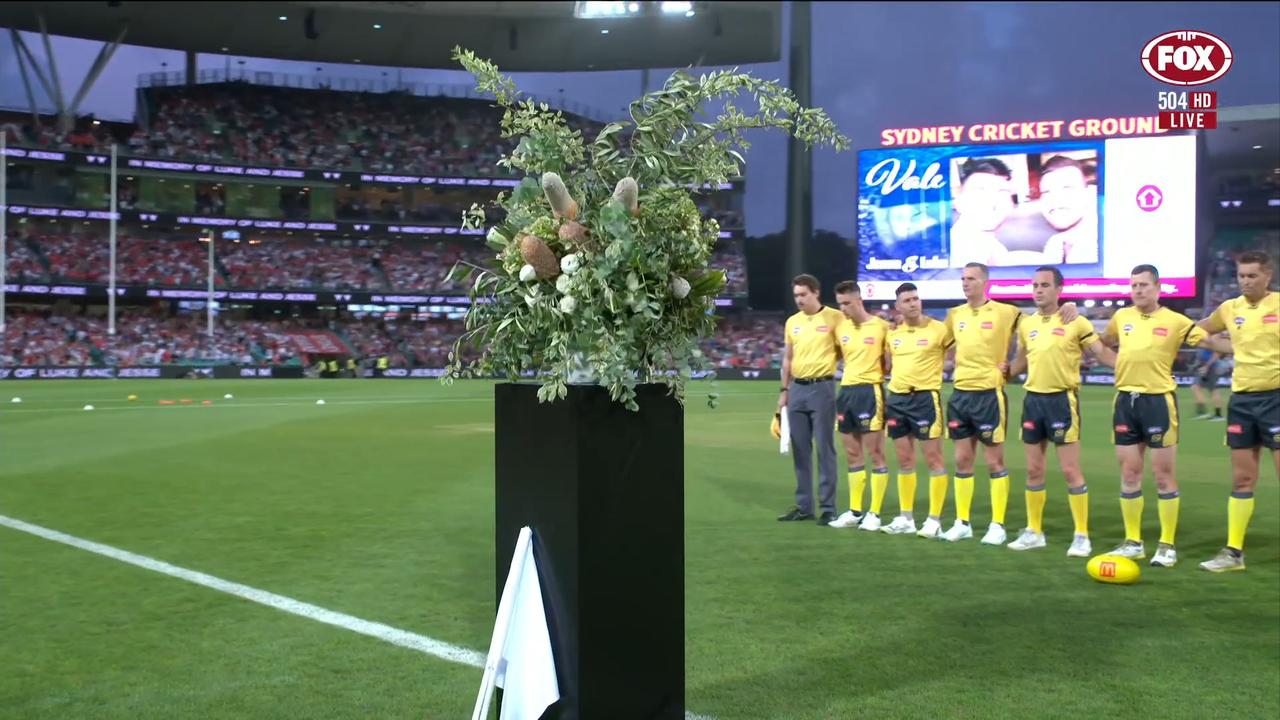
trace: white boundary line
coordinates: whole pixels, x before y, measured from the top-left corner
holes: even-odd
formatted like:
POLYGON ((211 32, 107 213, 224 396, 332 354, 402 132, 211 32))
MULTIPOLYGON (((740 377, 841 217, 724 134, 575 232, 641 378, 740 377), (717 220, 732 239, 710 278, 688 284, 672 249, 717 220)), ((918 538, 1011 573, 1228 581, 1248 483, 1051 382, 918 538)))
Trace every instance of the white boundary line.
POLYGON ((383 624, 365 620, 262 590, 170 564, 162 561, 77 537, 5 516, 0 514, 0 525, 56 542, 199 585, 295 615, 355 632, 445 660, 477 668, 483 667, 484 656, 477 652, 383 624))
MULTIPOLYGON (((236 400, 216 400, 209 406, 196 402, 184 405, 180 403, 170 406, 163 406, 153 403, 135 403, 124 405, 95 407, 95 411, 118 411, 163 410, 178 411, 182 408, 224 409, 243 408, 300 407, 314 405, 318 396, 307 399, 290 402, 243 402, 236 400)), ((395 399, 391 398, 371 400, 346 400, 340 398, 326 401, 326 405, 344 406, 357 405, 392 405, 454 403, 492 401, 486 397, 462 397, 452 398, 395 399)), ((35 414, 69 412, 84 412, 82 408, 65 406, 53 408, 28 408, 4 410, 0 409, 0 415, 35 414)))
MULTIPOLYGON (((291 402, 261 402, 215 399, 211 405, 206 406, 198 402, 161 406, 152 401, 138 401, 127 404, 118 400, 90 400, 90 402, 103 402, 122 403, 118 405, 95 406, 95 412, 159 410, 178 411, 183 408, 227 409, 236 408, 301 407, 315 404, 316 395, 305 398, 299 398, 291 402)), ((492 402, 492 396, 463 396, 459 397, 429 397, 404 399, 388 398, 369 399, 363 398, 346 399, 339 397, 326 401, 326 405, 344 406, 359 405, 398 405, 485 402, 492 402)), ((57 407, 27 408, 12 408, 0 407, 0 416, 30 414, 67 413, 84 413, 83 408, 73 406, 81 400, 67 401, 68 405, 57 407)), ((773 394, 758 392, 721 393, 721 397, 740 397, 773 394)), ((281 398, 269 398, 276 401, 281 398)))
MULTIPOLYGON (((0 514, 0 525, 35 536, 176 578, 298 616, 364 635, 444 660, 476 668, 482 668, 486 657, 481 653, 425 636, 327 609, 287 597, 177 566, 152 558, 74 536, 0 514)), ((686 713, 686 720, 714 720, 707 716, 686 713)))

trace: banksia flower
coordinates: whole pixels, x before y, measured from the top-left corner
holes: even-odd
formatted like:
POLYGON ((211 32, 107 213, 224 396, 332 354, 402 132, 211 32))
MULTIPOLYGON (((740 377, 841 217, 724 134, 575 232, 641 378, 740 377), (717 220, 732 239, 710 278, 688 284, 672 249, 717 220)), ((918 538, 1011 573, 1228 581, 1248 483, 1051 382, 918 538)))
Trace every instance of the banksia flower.
POLYGON ((635 180, 629 177, 625 177, 618 182, 611 199, 618 201, 628 212, 634 216, 639 215, 638 202, 638 186, 635 180))
POLYGON ((559 239, 568 246, 573 247, 579 247, 588 239, 588 232, 585 226, 575 221, 569 220, 559 227, 558 234, 559 239))
POLYGON ((551 172, 545 172, 542 177, 542 186, 556 218, 566 218, 572 220, 577 217, 579 208, 577 202, 570 196, 564 183, 558 174, 551 172))
POLYGON ((534 268, 538 279, 545 280, 556 277, 560 272, 559 263, 555 255, 542 239, 533 235, 525 234, 520 237, 519 244, 521 254, 525 261, 534 268))

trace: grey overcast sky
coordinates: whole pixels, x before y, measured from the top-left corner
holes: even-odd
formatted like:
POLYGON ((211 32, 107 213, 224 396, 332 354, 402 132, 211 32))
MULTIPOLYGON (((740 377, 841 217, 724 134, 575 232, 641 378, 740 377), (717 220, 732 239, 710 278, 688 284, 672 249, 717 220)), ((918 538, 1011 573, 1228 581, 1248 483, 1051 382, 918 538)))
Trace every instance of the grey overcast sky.
MULTIPOLYGON (((1160 84, 1145 75, 1139 64, 1140 47, 1154 36, 1173 29, 1198 29, 1215 33, 1232 45, 1235 61, 1230 73, 1212 86, 1224 106, 1280 103, 1280 2, 1234 3, 826 3, 813 5, 813 103, 826 108, 856 148, 877 146, 881 128, 997 121, 1153 114, 1160 84)), ((784 229, 786 142, 781 134, 757 133, 748 156, 747 231, 754 236, 784 229)), ((182 66, 182 52, 122 46, 81 109, 109 119, 132 119, 138 75, 182 66)), ((580 102, 616 116, 641 90, 640 71, 515 75, 523 90, 580 102)), ((854 229, 855 153, 815 153, 815 226, 851 237, 854 229)), ((381 68, 358 65, 322 65, 322 76, 379 79, 384 72, 414 82, 465 84, 469 76, 459 71, 381 68)), ((58 37, 53 45, 66 94, 83 78, 98 49, 97 43, 58 37)), ((27 105, 8 33, 0 36, 0 107, 23 108, 27 105)), ((317 75, 316 64, 202 54, 199 67, 243 66, 251 70, 317 75)), ((761 77, 787 80, 786 62, 743 66, 761 77)), ((653 70, 649 86, 658 86, 670 71, 653 70)), ((37 90, 39 103, 48 110, 53 104, 37 90)), ((39 57, 41 49, 30 35, 27 40, 39 57)))

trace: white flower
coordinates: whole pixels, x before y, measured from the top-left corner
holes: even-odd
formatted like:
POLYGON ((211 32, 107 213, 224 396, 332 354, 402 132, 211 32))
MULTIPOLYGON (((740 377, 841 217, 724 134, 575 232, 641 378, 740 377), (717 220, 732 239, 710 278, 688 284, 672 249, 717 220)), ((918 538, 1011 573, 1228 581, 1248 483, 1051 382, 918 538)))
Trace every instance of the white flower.
POLYGON ((581 257, 576 253, 572 253, 563 257, 560 262, 560 266, 563 273, 567 275, 571 275, 579 269, 581 264, 581 257))
POLYGON ((563 274, 557 277, 555 285, 558 292, 562 294, 567 294, 572 283, 572 280, 569 275, 563 274))
POLYGON ((677 299, 683 299, 688 296, 691 290, 690 282, 680 277, 675 277, 670 284, 670 289, 673 296, 677 299))
POLYGON ((576 301, 574 297, 566 295, 566 296, 560 299, 559 308, 565 314, 572 314, 576 308, 576 301))
POLYGON ((519 279, 523 282, 528 282, 536 279, 536 269, 530 264, 525 264, 521 269, 519 273, 519 279))
POLYGON ((531 294, 526 294, 525 298, 527 305, 531 308, 535 306, 538 300, 538 296, 531 294))

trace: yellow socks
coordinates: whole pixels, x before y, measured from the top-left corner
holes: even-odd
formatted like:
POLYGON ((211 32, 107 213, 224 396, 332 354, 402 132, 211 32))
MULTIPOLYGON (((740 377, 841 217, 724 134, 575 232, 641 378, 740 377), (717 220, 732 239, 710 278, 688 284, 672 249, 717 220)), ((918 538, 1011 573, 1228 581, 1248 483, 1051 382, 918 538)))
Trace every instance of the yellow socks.
POLYGON ((957 474, 955 476, 955 486, 957 518, 966 523, 970 522, 971 509, 975 486, 975 482, 972 474, 957 474))
POLYGON ((945 470, 940 474, 931 474, 929 488, 930 499, 929 516, 935 518, 940 518, 942 512, 945 504, 945 499, 948 491, 949 477, 945 470))
POLYGON ((992 521, 1004 526, 1010 488, 1008 470, 990 475, 990 480, 992 515, 992 521))
POLYGON ((1247 528, 1254 508, 1254 498, 1252 492, 1232 492, 1228 502, 1228 547, 1242 552, 1247 528))
POLYGON ((1177 490, 1169 493, 1158 493, 1158 511, 1161 527, 1160 543, 1174 545, 1180 505, 1180 498, 1177 490))
POLYGON ((848 468, 848 476, 850 491, 850 509, 856 513, 860 513, 864 510, 863 503, 863 499, 867 482, 867 474, 863 466, 848 468))
POLYGON ((1025 491, 1027 512, 1027 527, 1034 532, 1043 534, 1043 514, 1046 501, 1046 493, 1044 483, 1034 487, 1028 485, 1025 491))
POLYGON ((1126 534, 1126 539, 1135 542, 1141 542, 1141 521, 1144 505, 1144 500, 1140 490, 1132 493, 1122 492, 1120 501, 1126 534))
POLYGON ((889 474, 887 468, 875 468, 871 474, 871 501, 870 512, 880 515, 887 490, 889 482, 889 474))
POLYGON ((1087 485, 1083 485, 1078 488, 1068 488, 1068 498, 1075 527, 1075 535, 1088 535, 1088 496, 1087 485))
POLYGON ((898 488, 901 513, 910 515, 913 511, 915 492, 916 492, 917 480, 915 472, 907 472, 899 471, 898 476, 898 488))

